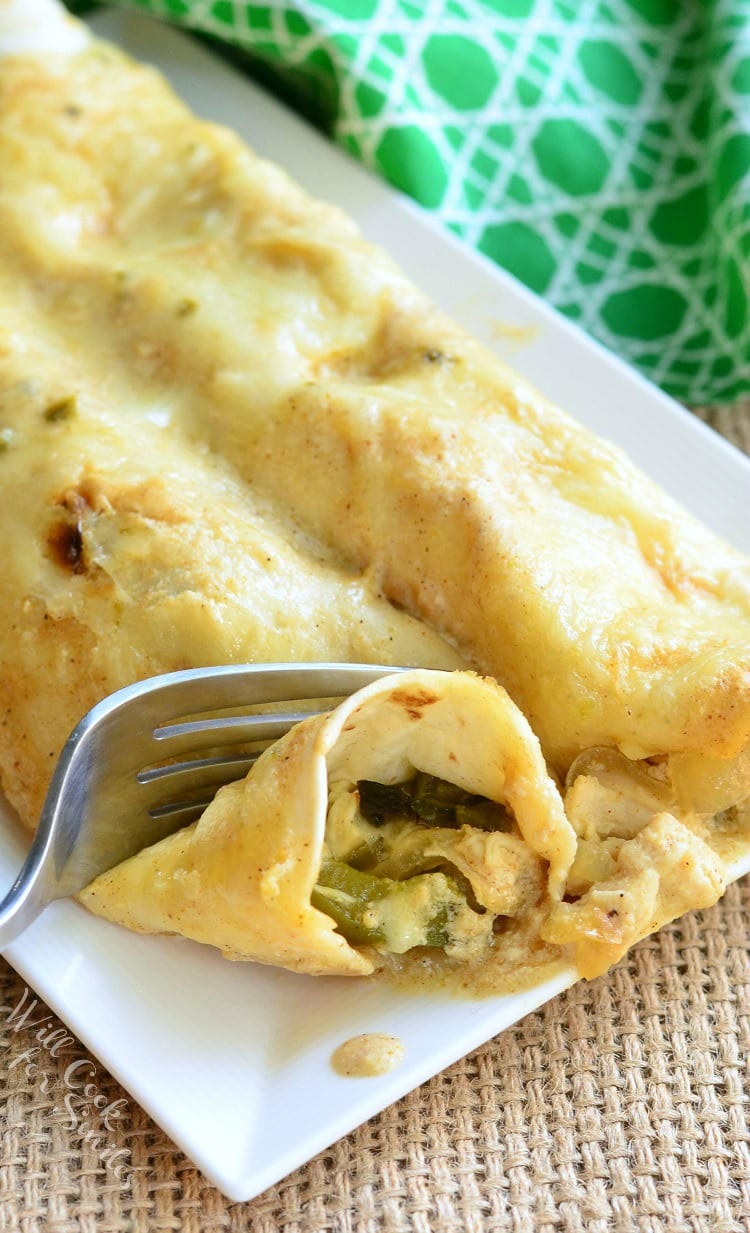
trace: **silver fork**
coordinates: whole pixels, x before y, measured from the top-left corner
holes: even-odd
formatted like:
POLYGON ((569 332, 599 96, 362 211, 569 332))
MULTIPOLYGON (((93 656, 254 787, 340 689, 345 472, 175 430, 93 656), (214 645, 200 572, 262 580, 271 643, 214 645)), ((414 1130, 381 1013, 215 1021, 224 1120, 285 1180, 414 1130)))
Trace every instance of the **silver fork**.
POLYGON ((155 677, 117 691, 92 708, 73 730, 57 763, 32 846, 15 882, 0 903, 0 950, 18 936, 53 900, 77 893, 99 874, 197 818, 223 784, 243 777, 262 750, 304 717, 331 709, 331 700, 343 698, 398 668, 358 664, 274 664, 191 669, 155 677), (203 713, 292 702, 306 702, 301 709, 205 718, 203 713), (243 744, 255 747, 248 753, 201 753, 243 744))

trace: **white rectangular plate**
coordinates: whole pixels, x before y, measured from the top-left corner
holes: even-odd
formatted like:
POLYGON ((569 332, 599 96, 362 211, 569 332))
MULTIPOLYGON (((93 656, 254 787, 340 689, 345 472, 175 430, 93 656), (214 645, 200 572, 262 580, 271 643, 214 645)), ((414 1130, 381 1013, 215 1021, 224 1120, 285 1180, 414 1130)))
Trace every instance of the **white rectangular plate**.
MULTIPOLYGON (((396 1099, 552 997, 572 981, 566 972, 523 994, 472 1003, 440 993, 413 996, 362 980, 307 978, 258 966, 228 963, 214 951, 181 940, 141 937, 92 917, 72 902, 54 904, 6 953, 10 962, 217 1186, 234 1201, 252 1197, 396 1099), (403 1040, 406 1060, 388 1076, 355 1080, 339 1079, 330 1068, 330 1054, 341 1041, 365 1031, 387 1032, 403 1040)), ((367 174, 289 112, 185 36, 141 16, 114 11, 97 15, 93 27, 139 58, 157 64, 198 114, 231 125, 258 151, 286 167, 310 192, 346 207, 370 238, 382 243, 434 299, 544 391, 595 430, 621 444, 642 467, 719 533, 750 551, 750 466, 743 456, 491 264, 437 230, 415 207, 367 174), (522 346, 501 329, 507 323, 527 328, 522 346)), ((24 843, 6 807, 0 832, 0 885, 9 885, 23 855, 24 843)))

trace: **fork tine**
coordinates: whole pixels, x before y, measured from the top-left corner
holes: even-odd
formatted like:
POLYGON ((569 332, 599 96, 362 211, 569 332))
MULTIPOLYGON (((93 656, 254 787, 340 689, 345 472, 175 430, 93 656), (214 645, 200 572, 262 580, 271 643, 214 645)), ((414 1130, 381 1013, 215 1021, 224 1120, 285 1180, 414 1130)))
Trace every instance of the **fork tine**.
POLYGON ((292 725, 321 712, 314 710, 279 713, 231 717, 191 721, 164 726, 154 730, 153 735, 159 746, 159 753, 166 757, 181 755, 209 747, 271 740, 283 735, 292 725))
POLYGON ((172 803, 155 807, 150 810, 150 817, 155 821, 168 823, 170 833, 197 820, 212 801, 215 794, 207 794, 199 799, 172 803))
POLYGON ((327 699, 328 710, 332 699, 345 697, 396 668, 362 664, 310 664, 222 666, 211 669, 191 669, 143 682, 133 690, 138 695, 124 704, 136 706, 142 732, 151 728, 150 743, 153 754, 142 758, 137 778, 140 808, 149 816, 175 828, 198 816, 222 785, 244 777, 259 754, 219 756, 153 767, 157 757, 171 758, 213 747, 240 743, 267 744, 304 719, 324 712, 320 709, 190 720, 181 718, 202 711, 214 712, 230 707, 271 704, 285 701, 327 699), (181 722, 164 723, 170 716, 180 717, 181 722))
POLYGON ((399 669, 361 664, 356 665, 313 664, 226 665, 209 669, 189 669, 144 681, 127 692, 131 695, 123 705, 137 707, 142 726, 151 730, 165 726, 165 721, 181 719, 190 715, 245 705, 258 705, 307 699, 345 697, 391 671, 399 669))
POLYGON ((155 805, 184 800, 188 793, 210 794, 224 784, 244 778, 250 768, 257 759, 257 755, 221 756, 204 759, 199 759, 147 770, 139 773, 136 778, 142 789, 141 798, 142 806, 152 810, 155 805))

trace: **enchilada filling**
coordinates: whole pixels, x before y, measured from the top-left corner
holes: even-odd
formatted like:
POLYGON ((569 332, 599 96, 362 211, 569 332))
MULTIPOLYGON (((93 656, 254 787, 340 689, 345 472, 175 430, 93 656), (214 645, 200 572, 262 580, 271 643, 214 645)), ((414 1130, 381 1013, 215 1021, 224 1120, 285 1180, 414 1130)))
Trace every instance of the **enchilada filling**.
POLYGON ((486 949, 503 918, 518 916, 538 903, 543 891, 544 865, 522 841, 510 807, 419 770, 406 780, 392 785, 361 779, 353 786, 342 783, 331 788, 322 863, 311 904, 331 917, 346 940, 355 945, 369 944, 381 952, 399 954, 418 946, 436 947, 453 956, 470 957, 486 949))
POLYGON ((577 836, 576 854, 567 876, 563 901, 554 905, 541 931, 545 940, 571 948, 579 972, 589 978, 606 970, 637 940, 690 909, 711 906, 724 891, 734 861, 746 850, 747 824, 750 819, 750 747, 733 758, 675 755, 636 761, 611 748, 599 747, 584 751, 571 765, 566 781, 565 810, 577 836))
MULTIPOLYGON (((368 945, 383 953, 401 954, 417 946, 435 947, 460 958, 480 957, 507 920, 528 916, 543 899, 546 865, 525 843, 510 807, 423 772, 392 785, 369 780, 331 786, 323 860, 311 903, 334 920, 340 933, 353 945, 368 945)), ((565 814, 576 835, 576 850, 559 900, 548 903, 542 938, 570 949, 581 972, 591 977, 608 968, 635 940, 692 906, 709 906, 723 891, 734 846, 750 814, 750 748, 733 759, 669 757, 635 760, 610 747, 595 747, 582 752, 570 766, 564 787, 565 814)))

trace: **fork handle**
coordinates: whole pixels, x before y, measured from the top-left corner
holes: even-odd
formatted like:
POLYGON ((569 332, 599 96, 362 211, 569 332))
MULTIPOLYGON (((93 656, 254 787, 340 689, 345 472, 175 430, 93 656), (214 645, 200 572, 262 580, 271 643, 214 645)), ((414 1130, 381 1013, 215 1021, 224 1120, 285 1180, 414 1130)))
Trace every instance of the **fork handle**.
POLYGON ((53 900, 81 889, 83 882, 76 884, 64 875, 77 835, 80 810, 80 798, 70 787, 70 767, 82 734, 87 731, 87 716, 76 727, 63 748, 54 770, 31 846, 14 882, 0 903, 0 951, 18 937, 53 900))
POLYGON ((0 903, 0 951, 16 939, 22 932, 44 909, 55 896, 51 891, 45 865, 47 838, 43 833, 38 831, 31 848, 14 882, 0 903))

